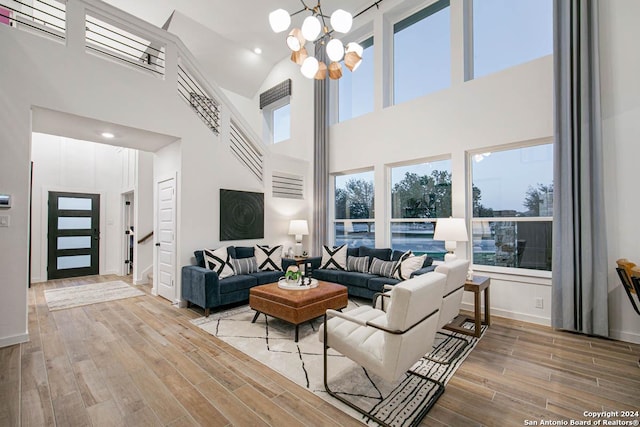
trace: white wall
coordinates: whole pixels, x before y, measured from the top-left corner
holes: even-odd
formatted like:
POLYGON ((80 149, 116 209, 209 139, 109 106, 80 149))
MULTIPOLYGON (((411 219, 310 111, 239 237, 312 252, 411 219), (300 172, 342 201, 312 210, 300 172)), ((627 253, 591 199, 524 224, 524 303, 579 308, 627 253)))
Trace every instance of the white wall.
POLYGON ((48 215, 47 204, 49 191, 92 193, 100 194, 100 257, 99 268, 100 274, 116 274, 120 272, 122 257, 122 240, 121 195, 127 188, 126 177, 131 166, 131 154, 134 150, 38 133, 34 133, 32 137, 33 182, 32 227, 32 282, 47 281, 47 241, 48 215))
POLYGON ((153 264, 154 242, 153 237, 140 244, 136 242, 153 230, 154 230, 154 206, 153 201, 154 185, 153 162, 154 154, 137 150, 136 163, 136 181, 134 197, 134 228, 135 232, 133 280, 135 284, 143 284, 148 282, 147 274, 152 271, 153 264))
POLYGON ((600 1, 600 41, 601 85, 605 166, 605 178, 606 226, 608 242, 610 328, 613 337, 629 341, 640 342, 640 317, 633 310, 614 270, 616 259, 626 258, 640 265, 640 223, 638 219, 639 206, 637 169, 640 156, 640 81, 638 77, 640 70, 640 53, 636 42, 640 37, 640 29, 637 24, 637 19, 640 15, 640 2, 633 0, 600 1))

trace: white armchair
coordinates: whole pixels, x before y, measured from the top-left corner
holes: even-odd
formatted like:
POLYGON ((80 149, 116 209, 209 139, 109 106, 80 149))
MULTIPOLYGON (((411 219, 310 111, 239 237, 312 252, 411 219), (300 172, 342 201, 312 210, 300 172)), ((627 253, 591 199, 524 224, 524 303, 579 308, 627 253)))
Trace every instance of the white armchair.
POLYGON ((327 351, 330 347, 387 381, 395 381, 406 372, 437 384, 436 396, 432 403, 421 415, 423 417, 444 390, 443 384, 408 369, 430 351, 439 325, 439 314, 446 278, 443 274, 434 272, 418 276, 395 285, 391 291, 385 294, 385 298, 389 298, 386 312, 369 306, 363 306, 345 313, 329 309, 325 314, 325 321, 319 332, 319 338, 324 344, 324 384, 327 392, 367 417, 374 420, 382 425, 386 424, 331 390, 327 383, 327 351))

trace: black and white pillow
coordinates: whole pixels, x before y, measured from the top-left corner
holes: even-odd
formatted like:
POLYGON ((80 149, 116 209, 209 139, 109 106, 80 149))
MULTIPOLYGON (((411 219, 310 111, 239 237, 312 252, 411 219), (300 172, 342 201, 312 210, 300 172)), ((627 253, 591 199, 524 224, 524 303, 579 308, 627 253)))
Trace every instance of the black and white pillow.
POLYGON ((369 273, 385 277, 393 278, 393 274, 395 270, 398 263, 397 261, 384 261, 374 257, 369 268, 369 273))
POLYGON ((421 268, 427 256, 428 255, 415 256, 411 251, 407 251, 401 256, 393 273, 393 277, 397 279, 404 280, 408 280, 414 272, 421 268))
POLYGON ((368 273, 369 265, 369 256, 360 257, 348 256, 347 261, 347 270, 350 271, 355 272, 368 273))
POLYGON ((228 254, 227 247, 223 247, 215 250, 204 249, 203 252, 205 267, 216 272, 220 280, 234 275, 234 269, 232 264, 230 255, 228 254))
POLYGON ((232 258, 232 262, 234 269, 235 274, 238 275, 253 273, 258 271, 256 256, 252 257, 235 259, 232 258))
POLYGON ((282 245, 275 246, 271 248, 265 246, 255 245, 255 256, 257 263, 257 267, 259 271, 282 271, 282 255, 283 249, 282 245))
POLYGON ((325 269, 346 270, 347 266, 347 245, 330 248, 327 245, 323 246, 322 258, 320 268, 325 269))

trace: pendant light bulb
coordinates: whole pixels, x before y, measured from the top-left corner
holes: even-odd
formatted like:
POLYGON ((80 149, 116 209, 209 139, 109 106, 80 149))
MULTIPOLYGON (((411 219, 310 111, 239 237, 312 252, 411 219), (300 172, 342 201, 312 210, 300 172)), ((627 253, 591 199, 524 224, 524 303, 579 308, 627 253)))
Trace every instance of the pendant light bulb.
POLYGON ((286 10, 282 9, 277 9, 269 14, 269 22, 272 29, 275 33, 279 33, 284 31, 288 29, 291 23, 291 19, 289 14, 286 10))
POLYGON ((327 55, 331 61, 336 62, 340 61, 343 57, 345 51, 343 43, 338 39, 331 39, 326 46, 327 55))
POLYGON ((332 13, 330 20, 332 28, 336 31, 341 33, 345 33, 349 32, 352 26, 353 20, 352 15, 344 10, 338 9, 332 13))
POLYGON ((317 17, 313 16, 308 16, 303 22, 301 29, 302 30, 302 34, 306 40, 311 41, 315 41, 321 32, 322 26, 320 22, 317 17))
POLYGON ((314 78, 319 68, 319 62, 315 57, 309 56, 304 61, 301 67, 301 73, 306 77, 310 79, 314 78))

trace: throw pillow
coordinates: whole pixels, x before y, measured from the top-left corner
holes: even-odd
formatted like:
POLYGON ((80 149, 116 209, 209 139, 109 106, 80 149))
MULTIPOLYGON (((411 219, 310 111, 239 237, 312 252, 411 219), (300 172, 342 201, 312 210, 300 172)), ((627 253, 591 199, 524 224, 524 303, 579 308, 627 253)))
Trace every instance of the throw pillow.
POLYGON ((427 255, 416 256, 410 251, 406 251, 401 257, 393 273, 393 277, 397 279, 404 280, 408 280, 414 272, 421 268, 427 256, 427 255))
POLYGON ((257 267, 259 271, 282 271, 282 260, 283 246, 280 245, 270 248, 266 246, 255 245, 255 255, 257 263, 257 267))
POLYGON ((256 258, 255 256, 251 257, 236 259, 232 258, 232 262, 234 269, 235 275, 240 275, 252 273, 256 272, 258 270, 256 258))
POLYGON ((361 257, 349 256, 347 259, 347 270, 355 272, 368 273, 369 263, 369 256, 361 257))
POLYGON ((383 261, 377 258, 373 258, 369 269, 369 273, 385 277, 393 278, 393 273, 398 263, 395 261, 383 261))
POLYGON ((203 252, 205 267, 216 272, 220 279, 226 278, 234 275, 234 269, 231 263, 231 258, 227 251, 227 247, 223 247, 215 250, 204 249, 203 252))
POLYGON ((347 266, 347 246, 343 245, 338 247, 330 248, 327 245, 323 246, 322 258, 320 268, 323 269, 327 269, 346 270, 347 266))

